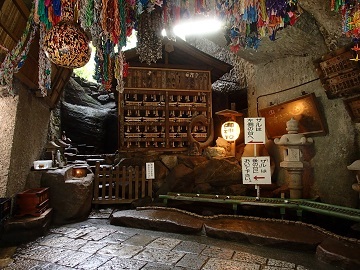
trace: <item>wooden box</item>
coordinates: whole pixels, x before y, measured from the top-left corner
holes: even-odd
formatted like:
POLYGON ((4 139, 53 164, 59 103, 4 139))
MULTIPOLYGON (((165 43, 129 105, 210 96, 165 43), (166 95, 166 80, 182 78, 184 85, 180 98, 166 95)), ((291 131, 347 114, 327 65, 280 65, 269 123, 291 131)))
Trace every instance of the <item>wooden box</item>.
POLYGON ((125 88, 123 93, 119 93, 119 151, 136 151, 159 150, 183 151, 187 149, 189 145, 188 138, 188 129, 191 128, 191 134, 198 142, 205 142, 210 132, 210 125, 212 114, 212 104, 210 72, 202 70, 189 70, 141 67, 131 67, 125 82, 125 88), (190 127, 193 117, 200 114, 205 116, 207 124, 200 124, 190 127))
POLYGON ((360 123, 360 95, 347 99, 345 99, 344 102, 346 108, 350 116, 354 122, 359 123, 360 123))
POLYGON ((37 188, 35 189, 30 189, 23 192, 17 194, 16 198, 17 212, 17 216, 29 215, 38 216, 39 216, 48 209, 49 205, 49 188, 37 188))
POLYGON ((360 87, 360 67, 359 63, 356 59, 357 55, 353 49, 349 46, 337 50, 324 55, 319 59, 314 62, 317 71, 328 98, 331 99, 345 97, 349 97, 359 93, 360 87))

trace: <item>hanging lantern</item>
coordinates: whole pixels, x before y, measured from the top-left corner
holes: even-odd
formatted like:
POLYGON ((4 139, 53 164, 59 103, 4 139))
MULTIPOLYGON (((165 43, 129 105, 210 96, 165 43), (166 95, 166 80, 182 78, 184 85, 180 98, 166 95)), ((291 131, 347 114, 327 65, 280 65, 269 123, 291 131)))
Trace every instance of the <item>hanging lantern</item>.
POLYGON ((221 134, 223 138, 227 141, 234 141, 239 137, 240 133, 240 127, 238 123, 234 121, 228 121, 224 123, 221 128, 221 134))
POLYGON ((44 39, 44 49, 47 56, 54 64, 67 68, 79 68, 85 65, 89 61, 91 54, 91 49, 89 45, 89 40, 84 30, 77 24, 73 22, 69 21, 62 21, 53 27, 46 35, 44 39))

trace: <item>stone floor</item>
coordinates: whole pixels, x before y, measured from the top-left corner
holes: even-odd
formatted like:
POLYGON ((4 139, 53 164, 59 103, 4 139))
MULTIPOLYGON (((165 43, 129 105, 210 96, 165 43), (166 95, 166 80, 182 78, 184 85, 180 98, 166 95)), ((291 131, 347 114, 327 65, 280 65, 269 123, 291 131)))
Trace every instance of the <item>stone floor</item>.
POLYGON ((289 250, 268 248, 247 244, 241 244, 233 242, 213 239, 202 234, 194 235, 175 234, 110 225, 109 219, 96 217, 83 222, 65 225, 60 227, 52 227, 48 234, 33 241, 16 247, 0 248, 0 269, 12 269, 16 270, 27 269, 123 269, 161 270, 170 269, 193 269, 212 270, 243 269, 266 270, 301 270, 305 269, 324 270, 338 269, 330 265, 318 261, 313 253, 293 252, 289 250))

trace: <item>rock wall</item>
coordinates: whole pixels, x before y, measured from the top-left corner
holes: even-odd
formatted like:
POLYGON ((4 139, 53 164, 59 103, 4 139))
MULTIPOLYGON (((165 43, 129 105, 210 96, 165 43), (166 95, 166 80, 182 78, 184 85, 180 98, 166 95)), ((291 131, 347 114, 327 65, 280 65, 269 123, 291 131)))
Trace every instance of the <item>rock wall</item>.
POLYGON ((76 144, 84 144, 95 147, 95 153, 114 153, 117 149, 118 136, 117 130, 118 126, 117 121, 117 113, 114 95, 106 93, 100 94, 99 86, 92 83, 86 82, 77 77, 72 77, 69 81, 64 90, 64 94, 61 100, 61 127, 62 131, 66 131, 67 136, 76 144))
POLYGON ((19 97, 10 97, 0 97, 0 151, 1 155, 0 162, 0 197, 5 197, 6 195, 8 178, 9 176, 9 170, 11 158, 11 149, 13 138, 15 125, 15 121, 18 101, 19 97))
POLYGON ((34 161, 40 158, 43 152, 47 137, 50 113, 49 108, 39 99, 17 82, 14 87, 17 88, 18 95, 14 97, 1 98, 0 103, 2 106, 0 112, 0 139, 0 146, 2 155, 0 172, 1 176, 0 185, 0 196, 11 197, 24 190, 27 176, 34 161))
MULTIPOLYGON (((356 207, 358 202, 358 194, 352 190, 351 186, 355 179, 354 175, 348 171, 346 166, 352 163, 355 159, 359 158, 359 133, 347 112, 341 99, 329 100, 326 96, 324 89, 319 80, 306 84, 304 83, 318 78, 313 63, 313 57, 293 57, 270 62, 262 65, 257 65, 253 76, 249 78, 248 100, 249 104, 249 117, 257 117, 257 106, 261 109, 269 106, 271 101, 274 105, 301 96, 303 91, 307 93, 315 93, 327 126, 328 134, 324 136, 317 136, 313 138, 315 142, 312 149, 307 149, 314 154, 309 159, 312 168, 306 172, 304 180, 308 189, 306 195, 311 198, 319 197, 322 202, 352 207, 356 207), (276 94, 272 93, 295 86, 300 86, 293 89, 276 94), (270 95, 256 99, 261 95, 265 95, 270 95)), ((283 158, 278 148, 270 142, 268 144, 270 152, 275 159, 277 165, 283 158)), ((280 185, 285 183, 286 174, 283 169, 278 168, 278 175, 275 181, 280 185)))
MULTIPOLYGON (((329 100, 326 95, 315 71, 313 61, 326 53, 328 49, 337 49, 350 41, 340 36, 341 29, 339 14, 334 12, 329 12, 329 3, 321 3, 317 0, 308 0, 301 3, 307 12, 303 14, 295 29, 291 28, 286 31, 298 31, 298 42, 289 42, 288 46, 294 46, 292 52, 288 54, 284 53, 277 58, 272 57, 262 58, 262 62, 252 64, 239 57, 243 54, 238 52, 238 57, 232 56, 220 46, 201 38, 194 38, 187 40, 195 47, 221 60, 234 65, 236 74, 232 78, 238 80, 242 86, 247 86, 248 109, 247 113, 249 117, 258 117, 257 110, 269 106, 271 101, 275 105, 301 96, 303 91, 307 93, 315 93, 327 126, 328 134, 324 136, 318 136, 314 138, 315 142, 311 148, 306 150, 305 154, 311 166, 304 173, 304 197, 313 198, 319 197, 322 202, 353 207, 358 207, 358 195, 350 186, 356 181, 353 173, 348 171, 346 167, 355 160, 360 158, 360 125, 352 122, 344 106, 342 99, 329 100), (297 49, 301 42, 307 42, 308 46, 315 46, 305 54, 297 49), (310 42, 300 36, 306 34, 317 38, 310 42), (290 90, 275 94, 275 92, 295 86, 300 86, 290 90), (304 84, 313 79, 317 80, 309 84, 304 84)), ((278 165, 283 159, 280 148, 270 139, 267 144, 267 148, 275 162, 276 166, 272 181, 279 186, 285 186, 287 176, 285 171, 278 165)), ((250 54, 255 56, 258 52, 246 50, 245 54, 250 54)), ((274 41, 271 48, 279 47, 279 41, 274 41)), ((262 43, 260 51, 264 52, 267 43, 262 43)), ((214 90, 218 90, 217 84, 213 84, 214 90)), ((281 31, 279 37, 287 33, 281 31)))

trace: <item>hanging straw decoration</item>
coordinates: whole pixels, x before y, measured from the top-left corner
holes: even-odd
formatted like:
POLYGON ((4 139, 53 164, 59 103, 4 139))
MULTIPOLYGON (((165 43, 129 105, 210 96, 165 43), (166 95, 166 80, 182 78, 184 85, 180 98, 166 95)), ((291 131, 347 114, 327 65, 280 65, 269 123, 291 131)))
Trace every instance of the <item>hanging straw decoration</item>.
POLYGON ((125 57, 122 51, 118 51, 120 52, 116 54, 115 59, 114 76, 117 81, 117 83, 116 90, 121 93, 123 93, 124 89, 124 83, 123 79, 124 77, 124 73, 125 57))
POLYGON ((156 63, 158 59, 162 59, 162 44, 161 29, 162 31, 161 15, 159 12, 155 11, 151 13, 145 13, 141 16, 139 21, 138 38, 138 45, 136 49, 139 56, 139 60, 142 62, 146 62, 149 66, 152 62, 156 63))
POLYGON ((46 28, 44 24, 40 25, 40 29, 39 50, 39 77, 38 81, 41 94, 43 97, 47 96, 47 92, 51 90, 51 63, 49 59, 46 56, 43 45, 44 43, 44 37, 46 33, 46 28))
POLYGON ((22 36, 14 48, 9 52, 7 54, 4 60, 1 64, 0 69, 0 84, 3 88, 7 89, 8 94, 13 95, 13 79, 14 73, 17 73, 23 65, 27 57, 28 52, 31 44, 35 36, 37 29, 37 25, 33 23, 34 6, 31 11, 27 22, 26 27, 22 36))
MULTIPOLYGON (((93 45, 96 49, 96 67, 95 78, 109 89, 113 77, 120 78, 119 64, 126 64, 121 57, 120 49, 126 45, 126 38, 132 34, 133 30, 137 30, 137 51, 140 61, 148 64, 155 63, 162 57, 162 41, 161 30, 165 28, 168 39, 176 40, 172 30, 174 25, 183 19, 187 19, 191 16, 207 16, 215 13, 226 25, 226 38, 231 50, 235 52, 242 48, 251 48, 255 49, 259 47, 261 38, 267 36, 272 40, 276 40, 276 33, 289 25, 293 25, 300 14, 297 5, 298 0, 234 0, 230 1, 218 0, 197 0, 193 1, 185 0, 79 0, 34 0, 36 5, 36 20, 45 25, 47 30, 52 28, 70 12, 69 8, 75 4, 79 9, 79 17, 78 21, 82 27, 91 33, 93 45), (118 47, 119 54, 115 56, 113 48, 118 47), (112 70, 117 65, 116 71, 112 70), (210 1, 214 6, 210 7, 210 1), (190 5, 194 10, 190 10, 190 5)), ((343 16, 351 16, 353 24, 344 26, 347 30, 357 27, 358 16, 348 12, 343 16)), ((343 10, 344 0, 332 0, 332 9, 343 10)), ((355 3, 357 0, 350 0, 345 3, 355 3)))

